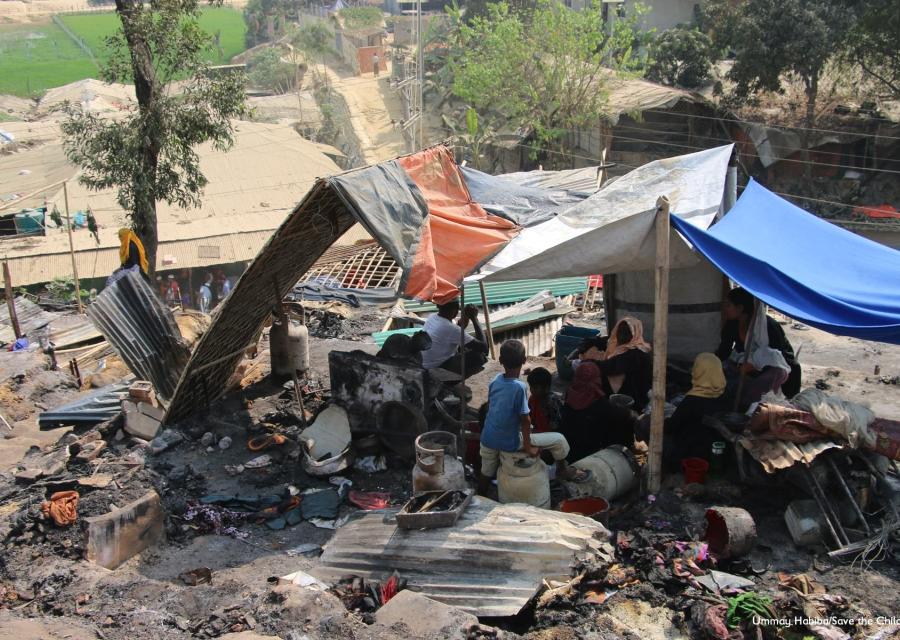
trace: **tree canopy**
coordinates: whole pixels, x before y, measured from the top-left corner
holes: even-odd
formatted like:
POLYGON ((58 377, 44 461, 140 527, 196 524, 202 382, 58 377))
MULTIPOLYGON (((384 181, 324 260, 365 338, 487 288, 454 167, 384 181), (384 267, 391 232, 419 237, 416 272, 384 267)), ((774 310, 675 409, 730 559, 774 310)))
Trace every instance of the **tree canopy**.
POLYGON ((197 0, 156 0, 146 5, 136 0, 116 0, 116 9, 123 27, 106 42, 110 55, 101 72, 106 82, 134 82, 139 109, 115 119, 103 117, 74 105, 68 106, 68 118, 62 125, 66 151, 71 161, 82 169, 79 180, 91 189, 118 188, 118 203, 130 213, 132 225, 144 244, 150 264, 154 269, 157 244, 156 202, 163 201, 182 207, 199 206, 202 191, 207 181, 200 169, 196 146, 210 141, 218 149, 228 149, 233 143, 231 119, 245 113, 243 73, 211 74, 204 56, 212 38, 198 26, 200 10, 197 0), (173 81, 179 81, 178 91, 171 89, 173 81))
MULTIPOLYGON (((612 33, 602 19, 599 6, 576 12, 552 0, 538 0, 532 10, 514 11, 504 2, 488 5, 488 17, 474 17, 469 24, 458 20, 459 46, 450 50, 448 63, 452 76, 452 92, 475 109, 484 121, 491 121, 499 115, 513 127, 525 129, 533 133, 536 145, 543 152, 558 150, 569 133, 582 127, 594 125, 602 114, 607 94, 605 88, 613 74, 639 72, 647 62, 642 45, 646 37, 635 28, 642 11, 615 21, 612 33)), ((561 157, 559 151, 546 161, 557 164, 561 157)))
POLYGON ((651 63, 647 71, 648 79, 665 84, 682 86, 688 88, 698 88, 708 80, 712 66, 713 56, 712 42, 710 37, 696 29, 678 27, 665 31, 656 38, 651 47, 651 63))

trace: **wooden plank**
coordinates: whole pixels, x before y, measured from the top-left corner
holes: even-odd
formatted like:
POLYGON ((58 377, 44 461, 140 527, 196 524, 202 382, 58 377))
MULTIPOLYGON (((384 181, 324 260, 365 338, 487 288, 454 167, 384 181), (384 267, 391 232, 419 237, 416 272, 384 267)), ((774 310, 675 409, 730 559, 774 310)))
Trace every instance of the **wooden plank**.
POLYGON ((668 306, 669 294, 669 251, 670 221, 669 202, 664 195, 657 200, 656 223, 656 253, 654 317, 653 366, 653 382, 651 399, 652 407, 651 427, 649 449, 649 474, 648 489, 650 493, 658 493, 661 482, 663 438, 664 431, 666 380, 668 306))
POLYGON ((484 285, 483 280, 479 280, 479 286, 485 322, 485 330, 490 354, 492 359, 496 360, 497 359, 490 318, 490 311, 487 302, 487 298, 484 285))

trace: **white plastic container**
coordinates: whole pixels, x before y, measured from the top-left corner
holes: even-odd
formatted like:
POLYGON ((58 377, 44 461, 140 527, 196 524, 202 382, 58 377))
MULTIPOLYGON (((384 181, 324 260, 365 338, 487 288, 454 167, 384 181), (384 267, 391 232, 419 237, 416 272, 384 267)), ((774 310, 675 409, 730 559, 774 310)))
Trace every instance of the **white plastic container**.
POLYGON ((784 514, 785 522, 793 540, 798 546, 810 546, 820 543, 823 537, 823 529, 821 512, 814 500, 797 500, 790 503, 784 514))
POLYGON ((308 330, 306 326, 289 320, 283 323, 279 322, 273 323, 269 336, 272 373, 276 378, 291 378, 295 372, 302 373, 309 369, 309 341, 308 330))
POLYGON ((501 503, 523 503, 542 508, 549 509, 551 504, 550 485, 546 464, 539 457, 532 457, 524 453, 518 453, 500 452, 500 467, 497 474, 498 498, 501 503))

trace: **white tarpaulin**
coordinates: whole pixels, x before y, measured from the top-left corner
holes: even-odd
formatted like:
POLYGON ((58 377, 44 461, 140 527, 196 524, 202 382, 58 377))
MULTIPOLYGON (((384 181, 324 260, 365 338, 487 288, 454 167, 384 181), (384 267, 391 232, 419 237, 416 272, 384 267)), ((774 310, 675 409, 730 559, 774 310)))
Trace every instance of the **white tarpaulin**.
MULTIPOLYGON (((655 263, 655 204, 659 196, 668 196, 671 213, 685 219, 704 229, 710 225, 721 207, 728 161, 732 151, 732 144, 704 151, 651 162, 606 185, 595 194, 551 219, 525 229, 485 265, 473 279, 481 277, 489 281, 498 281, 540 278, 553 278, 601 273, 605 274, 652 269, 655 263)), ((670 246, 670 266, 675 268, 698 264, 698 258, 680 236, 673 231, 670 246)))

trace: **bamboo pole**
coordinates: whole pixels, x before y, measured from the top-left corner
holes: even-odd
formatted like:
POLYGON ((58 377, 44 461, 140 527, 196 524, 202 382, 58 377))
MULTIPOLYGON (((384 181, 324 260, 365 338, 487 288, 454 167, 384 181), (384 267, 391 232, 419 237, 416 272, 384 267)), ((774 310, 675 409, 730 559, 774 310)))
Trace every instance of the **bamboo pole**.
POLYGON ((80 294, 80 285, 75 256, 70 215, 67 187, 67 182, 63 182, 64 201, 66 216, 68 235, 73 272, 75 289, 75 293, 77 304, 79 314, 83 314, 84 310, 80 294))
POLYGON ((5 290, 10 320, 16 339, 23 337, 21 331, 14 302, 14 298, 13 287, 8 263, 5 259, 3 262, 3 271, 5 290))
POLYGON ((651 423, 648 467, 649 465, 648 492, 658 493, 661 483, 662 458, 666 385, 667 336, 669 289, 669 252, 670 220, 669 201, 662 195, 657 201, 656 218, 656 253, 653 352, 653 382, 651 400, 651 423))
POLYGON ((485 321, 485 328, 486 336, 490 353, 492 359, 496 360, 496 352, 495 347, 489 314, 489 310, 485 288, 483 280, 479 280, 479 286, 483 308, 485 321))
MULTIPOLYGON (((466 335, 465 322, 460 322, 460 371, 461 377, 459 399, 460 397, 460 410, 459 414, 460 430, 465 423, 467 404, 465 380, 466 380, 466 366, 465 357, 466 341, 465 339, 466 335)), ((465 304, 464 285, 460 289, 460 311, 462 317, 465 313, 465 304)))

